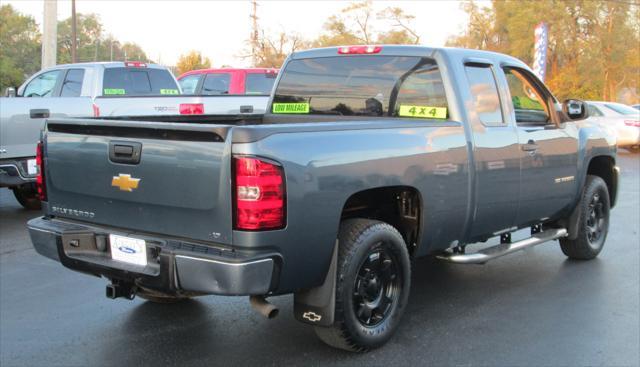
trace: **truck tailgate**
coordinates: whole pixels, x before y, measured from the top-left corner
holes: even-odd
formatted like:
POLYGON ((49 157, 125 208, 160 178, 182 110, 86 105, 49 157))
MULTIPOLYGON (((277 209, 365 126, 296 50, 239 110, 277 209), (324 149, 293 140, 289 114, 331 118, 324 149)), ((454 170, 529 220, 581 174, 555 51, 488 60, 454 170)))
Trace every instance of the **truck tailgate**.
POLYGON ((226 125, 176 124, 172 123, 87 120, 49 120, 45 132, 45 174, 48 198, 48 214, 99 224, 107 224, 129 230, 156 233, 227 244, 231 243, 232 221, 230 170, 230 141, 226 139, 230 126, 226 125))

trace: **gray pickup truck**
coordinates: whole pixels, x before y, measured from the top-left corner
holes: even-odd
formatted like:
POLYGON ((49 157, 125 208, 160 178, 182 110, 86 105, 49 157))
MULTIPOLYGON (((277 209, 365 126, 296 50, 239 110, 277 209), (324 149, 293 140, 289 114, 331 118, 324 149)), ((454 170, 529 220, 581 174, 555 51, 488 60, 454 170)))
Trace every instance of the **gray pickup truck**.
POLYGON ((222 115, 253 114, 264 114, 268 100, 268 95, 182 96, 177 81, 169 70, 163 66, 138 62, 97 62, 60 65, 40 71, 32 76, 18 89, 6 93, 15 98, 0 98, 0 187, 10 187, 18 200, 25 208, 39 208, 40 204, 36 197, 34 184, 36 172, 35 159, 35 148, 46 118, 77 117, 149 116, 191 114, 222 115))
POLYGON ((548 241, 559 240, 563 252, 571 259, 594 259, 602 249, 607 235, 610 210, 615 204, 618 183, 615 138, 588 119, 584 103, 573 99, 560 104, 524 63, 506 55, 472 50, 407 46, 352 46, 295 52, 286 60, 271 97, 268 111, 260 121, 221 121, 214 123, 49 119, 38 148, 39 188, 45 215, 27 223, 35 250, 73 270, 110 279, 105 292, 110 298, 139 296, 151 301, 170 302, 201 295, 248 295, 253 308, 271 318, 278 312, 264 297, 294 293, 294 317, 315 327, 318 336, 331 346, 361 352, 383 345, 397 329, 410 293, 411 259, 431 254, 451 263, 478 264, 548 241), (531 237, 511 240, 513 231, 530 228, 531 237), (491 239, 491 244, 479 245, 471 252, 467 247, 491 239))

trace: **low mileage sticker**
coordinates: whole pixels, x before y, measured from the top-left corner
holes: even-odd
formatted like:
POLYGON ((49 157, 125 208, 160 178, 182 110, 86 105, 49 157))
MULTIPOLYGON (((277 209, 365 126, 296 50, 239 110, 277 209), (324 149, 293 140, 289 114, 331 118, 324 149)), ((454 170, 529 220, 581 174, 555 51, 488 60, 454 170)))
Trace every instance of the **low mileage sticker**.
POLYGON ((297 114, 308 114, 310 109, 309 103, 273 103, 272 110, 273 114, 284 114, 288 113, 297 114))
POLYGON ((402 117, 417 117, 424 118, 447 119, 447 108, 445 107, 421 106, 415 105, 400 105, 398 115, 402 117))

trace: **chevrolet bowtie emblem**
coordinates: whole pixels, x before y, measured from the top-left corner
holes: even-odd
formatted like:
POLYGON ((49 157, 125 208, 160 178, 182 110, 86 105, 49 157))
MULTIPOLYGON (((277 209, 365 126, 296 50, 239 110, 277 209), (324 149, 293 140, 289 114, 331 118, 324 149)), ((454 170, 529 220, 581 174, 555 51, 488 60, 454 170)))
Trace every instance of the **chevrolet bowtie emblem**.
POLYGON ((139 183, 141 180, 137 178, 133 178, 128 174, 119 174, 119 176, 113 176, 111 185, 118 188, 122 191, 126 191, 130 192, 134 189, 138 188, 139 183))

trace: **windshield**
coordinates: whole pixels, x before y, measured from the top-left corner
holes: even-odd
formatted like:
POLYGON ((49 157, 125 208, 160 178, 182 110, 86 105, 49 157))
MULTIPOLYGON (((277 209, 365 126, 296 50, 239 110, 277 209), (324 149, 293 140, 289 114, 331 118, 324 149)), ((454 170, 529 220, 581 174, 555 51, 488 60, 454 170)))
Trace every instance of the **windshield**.
POLYGON ((638 115, 639 111, 629 106, 618 104, 607 103, 605 106, 610 109, 620 114, 625 115, 638 115))
POLYGON ((448 119, 447 103, 440 72, 434 60, 428 58, 395 56, 365 55, 367 56, 330 57, 293 60, 288 63, 275 92, 272 108, 273 113, 315 114, 326 115, 406 117, 448 119))

